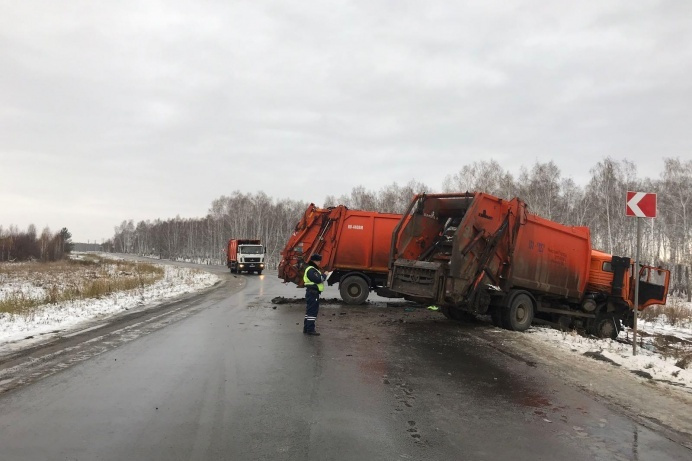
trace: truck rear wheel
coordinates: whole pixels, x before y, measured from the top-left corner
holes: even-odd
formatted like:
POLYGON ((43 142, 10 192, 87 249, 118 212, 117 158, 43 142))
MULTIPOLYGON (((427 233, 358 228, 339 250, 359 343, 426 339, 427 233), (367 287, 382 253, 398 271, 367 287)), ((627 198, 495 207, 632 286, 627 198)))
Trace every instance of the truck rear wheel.
POLYGON ((511 299, 508 306, 505 306, 502 312, 503 316, 502 320, 504 328, 516 331, 525 331, 530 327, 534 316, 534 308, 533 301, 529 295, 525 293, 519 293, 514 296, 511 299))
POLYGON ((348 304, 355 305, 364 303, 369 294, 369 287, 367 282, 362 277, 356 276, 349 276, 340 282, 339 288, 342 299, 348 304))

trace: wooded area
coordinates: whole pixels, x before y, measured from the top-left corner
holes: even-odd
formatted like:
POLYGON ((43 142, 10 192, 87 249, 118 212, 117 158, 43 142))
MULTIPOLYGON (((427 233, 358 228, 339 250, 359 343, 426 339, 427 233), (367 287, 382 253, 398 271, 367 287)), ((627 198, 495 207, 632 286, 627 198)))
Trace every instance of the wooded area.
POLYGON ((0 262, 9 261, 25 261, 29 260, 48 261, 54 261, 61 260, 72 251, 71 233, 66 228, 62 228, 57 234, 53 234, 48 227, 44 228, 40 236, 37 236, 36 226, 30 225, 26 231, 21 231, 15 226, 10 226, 6 231, 0 225, 0 262))
MULTIPOLYGON (((692 218, 690 210, 692 193, 692 160, 664 159, 664 172, 659 179, 638 178, 633 163, 606 158, 590 170, 591 177, 587 185, 580 188, 570 176, 565 177, 554 162, 537 162, 529 168, 523 167, 516 178, 495 160, 473 162, 464 166, 455 174, 448 175, 438 192, 484 191, 506 199, 518 196, 526 202, 532 211, 546 218, 569 225, 587 226, 591 228, 593 247, 617 255, 634 257, 636 249, 636 219, 625 216, 625 197, 628 190, 658 193, 658 219, 646 219, 642 242, 642 260, 670 268, 673 273, 673 289, 689 292, 689 269, 692 262, 692 218)), ((225 259, 224 249, 229 238, 260 238, 267 246, 269 267, 275 267, 280 258, 280 252, 308 204, 287 199, 275 200, 263 193, 249 194, 236 191, 230 196, 223 196, 213 201, 207 216, 203 218, 179 218, 139 222, 125 221, 115 229, 115 236, 105 244, 110 251, 155 255, 165 258, 194 260, 221 265, 225 259)), ((434 188, 412 180, 402 187, 394 183, 374 192, 361 186, 354 187, 349 195, 327 196, 321 206, 345 205, 353 209, 400 213, 404 211, 415 193, 436 192, 434 188)))

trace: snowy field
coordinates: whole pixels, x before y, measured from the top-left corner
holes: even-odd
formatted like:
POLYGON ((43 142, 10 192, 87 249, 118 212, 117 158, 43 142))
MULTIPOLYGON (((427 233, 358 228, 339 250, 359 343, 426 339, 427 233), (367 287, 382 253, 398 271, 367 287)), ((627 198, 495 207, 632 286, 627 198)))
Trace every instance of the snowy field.
MULTIPOLYGON (((200 270, 164 265, 162 278, 149 286, 108 294, 95 299, 81 299, 41 305, 31 310, 29 314, 18 314, 0 313, 0 354, 21 349, 59 334, 91 325, 94 321, 98 321, 126 311, 150 308, 162 302, 184 294, 200 290, 213 285, 220 279, 214 275, 200 270)), ((4 293, 23 293, 28 297, 42 299, 45 295, 46 288, 27 281, 12 280, 4 282, 0 288, 0 299, 4 293)), ((62 282, 69 285, 68 279, 62 282)))

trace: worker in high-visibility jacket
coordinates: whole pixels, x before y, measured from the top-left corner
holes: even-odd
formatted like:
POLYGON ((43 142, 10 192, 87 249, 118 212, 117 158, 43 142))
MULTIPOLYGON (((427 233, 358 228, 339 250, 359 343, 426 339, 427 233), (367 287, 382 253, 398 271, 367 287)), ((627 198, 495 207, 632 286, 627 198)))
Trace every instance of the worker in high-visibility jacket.
POLYGON ((306 290, 306 311, 303 330, 304 334, 317 336, 321 334, 315 330, 315 324, 319 309, 319 298, 324 289, 324 282, 327 276, 320 271, 319 263, 322 259, 321 254, 313 254, 305 270, 303 279, 306 290))

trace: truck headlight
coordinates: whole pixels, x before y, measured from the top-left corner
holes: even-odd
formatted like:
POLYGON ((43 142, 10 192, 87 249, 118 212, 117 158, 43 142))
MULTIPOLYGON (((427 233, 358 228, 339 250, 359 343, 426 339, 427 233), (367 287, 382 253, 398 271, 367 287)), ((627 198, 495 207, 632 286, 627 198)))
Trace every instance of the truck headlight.
POLYGON ((264 264, 262 264, 258 265, 262 268, 264 267, 264 264))
POLYGON ((239 264, 239 267, 243 267, 245 265, 243 264, 239 264))

